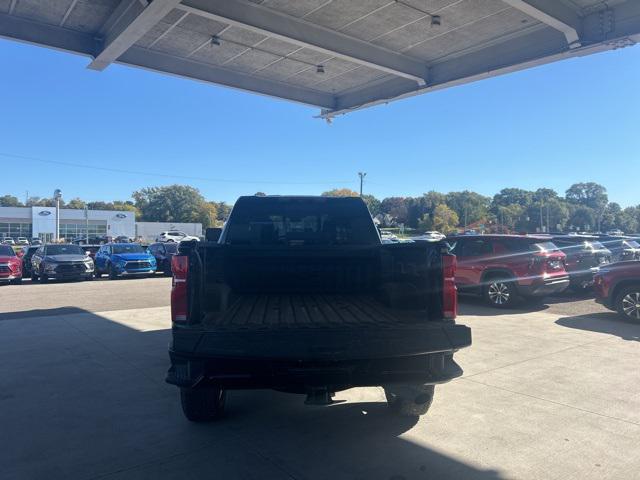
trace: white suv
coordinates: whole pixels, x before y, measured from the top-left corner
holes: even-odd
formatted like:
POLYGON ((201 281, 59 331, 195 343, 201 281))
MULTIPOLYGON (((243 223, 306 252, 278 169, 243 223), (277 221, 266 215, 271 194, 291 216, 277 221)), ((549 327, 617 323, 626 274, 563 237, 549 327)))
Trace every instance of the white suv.
POLYGON ((199 238, 194 236, 190 236, 183 232, 179 231, 166 231, 160 233, 156 238, 156 242, 175 242, 195 240, 198 242, 199 238))

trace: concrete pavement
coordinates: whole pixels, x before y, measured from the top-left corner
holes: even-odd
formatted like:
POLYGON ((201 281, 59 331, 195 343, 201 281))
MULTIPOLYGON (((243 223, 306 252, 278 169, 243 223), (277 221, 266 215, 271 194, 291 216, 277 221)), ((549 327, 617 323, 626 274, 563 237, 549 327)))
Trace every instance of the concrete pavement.
POLYGON ((268 391, 230 393, 226 418, 217 423, 196 426, 182 419, 176 389, 163 383, 167 365, 168 307, 115 308, 118 295, 131 295, 123 305, 151 303, 167 294, 168 279, 82 283, 83 288, 105 287, 94 292, 107 306, 102 312, 95 300, 50 294, 46 290, 59 284, 0 288, 0 308, 6 312, 8 297, 22 293, 21 314, 0 312, 0 479, 168 479, 172 478, 351 479, 634 479, 640 470, 640 370, 640 326, 626 323, 596 307, 592 314, 554 314, 553 307, 492 315, 496 312, 473 302, 464 304, 459 321, 473 327, 474 345, 456 355, 466 376, 436 389, 436 399, 430 412, 416 423, 388 415, 380 388, 355 389, 335 395, 340 402, 328 407, 303 406, 303 397, 268 391), (49 309, 36 308, 40 297, 47 298, 49 309), (147 295, 136 300, 131 290, 147 295))

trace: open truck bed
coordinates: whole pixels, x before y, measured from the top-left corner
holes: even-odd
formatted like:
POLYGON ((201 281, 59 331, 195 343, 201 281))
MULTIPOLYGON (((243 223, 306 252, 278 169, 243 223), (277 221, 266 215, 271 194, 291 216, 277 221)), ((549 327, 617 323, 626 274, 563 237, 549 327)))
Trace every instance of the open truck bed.
POLYGON ((191 339, 194 354, 218 357, 227 357, 308 360, 346 360, 402 357, 454 350, 468 346, 469 336, 467 327, 456 324, 424 321, 425 312, 418 310, 393 310, 371 295, 309 294, 246 294, 238 297, 230 308, 222 312, 208 314, 203 321, 201 330, 192 332, 191 339))
POLYGON ((241 198, 234 208, 220 241, 181 243, 173 266, 171 367, 166 380, 182 388, 184 413, 193 420, 192 404, 184 400, 199 395, 198 391, 221 391, 231 388, 270 388, 309 395, 313 403, 337 391, 357 386, 382 386, 396 398, 409 385, 421 391, 416 398, 432 398, 433 386, 463 374, 453 359, 454 352, 471 344, 470 329, 455 323, 456 299, 453 270, 455 260, 444 243, 425 242, 400 244, 382 244, 364 204, 358 199, 241 198), (236 210, 248 203, 269 208, 265 212, 249 208, 250 216, 236 210), (431 394, 425 397, 424 388, 430 388, 431 394))

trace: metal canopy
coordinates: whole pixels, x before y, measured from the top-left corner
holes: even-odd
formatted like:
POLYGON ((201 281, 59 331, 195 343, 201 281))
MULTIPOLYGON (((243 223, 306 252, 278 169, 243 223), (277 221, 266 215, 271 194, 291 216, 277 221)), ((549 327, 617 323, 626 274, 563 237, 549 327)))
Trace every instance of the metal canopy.
POLYGON ((329 118, 361 108, 566 58, 632 45, 640 41, 640 0, 419 0, 152 0, 0 0, 0 36, 90 56, 89 68, 100 71, 117 62, 321 107, 321 117, 329 118))

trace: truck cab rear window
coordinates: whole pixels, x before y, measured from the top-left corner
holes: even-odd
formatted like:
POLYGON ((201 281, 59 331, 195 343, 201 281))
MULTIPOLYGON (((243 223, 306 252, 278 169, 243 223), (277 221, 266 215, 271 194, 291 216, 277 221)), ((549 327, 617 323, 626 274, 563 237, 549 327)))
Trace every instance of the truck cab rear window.
POLYGON ((273 201, 239 202, 234 208, 226 234, 225 243, 239 245, 281 245, 285 246, 308 245, 359 245, 380 243, 367 211, 364 217, 361 210, 367 208, 361 203, 331 199, 326 201, 308 200, 283 203, 274 197, 273 201))

